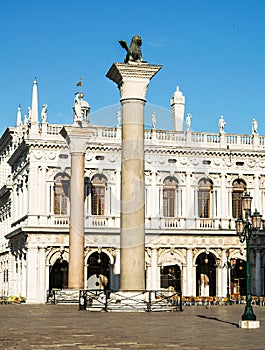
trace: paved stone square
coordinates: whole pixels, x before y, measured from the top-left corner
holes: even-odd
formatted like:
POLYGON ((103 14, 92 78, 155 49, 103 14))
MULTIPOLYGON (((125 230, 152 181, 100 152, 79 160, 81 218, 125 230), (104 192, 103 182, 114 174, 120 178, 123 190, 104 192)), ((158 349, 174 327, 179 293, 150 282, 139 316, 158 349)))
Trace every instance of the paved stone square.
POLYGON ((244 310, 244 305, 220 306, 212 306, 208 308, 201 306, 184 307, 184 312, 154 312, 150 313, 140 312, 129 313, 125 312, 100 312, 78 311, 78 305, 0 305, 0 350, 27 349, 39 350, 44 349, 76 349, 85 350, 92 349, 96 350, 145 349, 218 350, 265 350, 265 307, 255 306, 254 311, 261 324, 261 328, 249 330, 238 328, 238 323, 244 310))

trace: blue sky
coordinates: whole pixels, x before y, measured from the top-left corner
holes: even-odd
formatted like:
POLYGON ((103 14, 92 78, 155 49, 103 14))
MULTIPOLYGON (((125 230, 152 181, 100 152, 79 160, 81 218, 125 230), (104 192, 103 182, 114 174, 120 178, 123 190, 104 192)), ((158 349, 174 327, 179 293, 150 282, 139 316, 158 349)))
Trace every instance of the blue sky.
MULTIPOLYGON (((115 125, 115 109, 108 107, 119 104, 119 93, 115 84, 105 77, 113 62, 122 62, 126 52, 120 47, 118 40, 123 39, 129 41, 134 34, 139 34, 143 40, 142 53, 148 63, 163 65, 162 69, 153 79, 148 87, 147 101, 153 111, 157 111, 157 127, 163 129, 172 129, 170 113, 162 113, 170 108, 170 98, 178 85, 186 98, 185 114, 192 113, 192 131, 218 132, 218 119, 222 114, 227 124, 225 130, 229 133, 251 133, 251 119, 256 118, 259 123, 258 133, 265 135, 265 20, 265 0, 196 0, 130 1, 48 0, 44 1, 24 0, 1 3, 0 40, 1 45, 0 64, 0 133, 9 125, 15 125, 17 106, 21 104, 23 114, 27 113, 27 108, 30 104, 33 79, 37 76, 40 106, 48 102, 48 123, 72 124, 72 110, 74 95, 77 90, 76 83, 83 77, 83 89, 86 100, 90 103, 93 123, 100 124, 115 125), (100 109, 111 111, 101 117, 100 109)), ((151 112, 146 114, 146 124, 151 124, 151 112)))

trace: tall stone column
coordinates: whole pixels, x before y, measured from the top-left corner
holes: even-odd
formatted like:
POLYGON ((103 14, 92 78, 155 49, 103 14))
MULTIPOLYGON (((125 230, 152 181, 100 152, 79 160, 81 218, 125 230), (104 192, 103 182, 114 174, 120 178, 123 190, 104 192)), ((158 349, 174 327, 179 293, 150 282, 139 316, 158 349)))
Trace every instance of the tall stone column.
POLYGON ((74 126, 72 127, 64 127, 61 131, 61 133, 68 143, 71 155, 71 169, 70 192, 70 221, 69 244, 69 259, 68 282, 68 289, 84 289, 84 161, 87 144, 92 133, 92 131, 87 128, 82 128, 74 126))
POLYGON ((161 68, 161 66, 138 63, 114 63, 107 74, 107 77, 116 83, 120 91, 122 110, 122 154, 121 177, 121 270, 120 290, 124 291, 145 290, 145 194, 144 169, 144 108, 147 88, 151 79, 161 68))

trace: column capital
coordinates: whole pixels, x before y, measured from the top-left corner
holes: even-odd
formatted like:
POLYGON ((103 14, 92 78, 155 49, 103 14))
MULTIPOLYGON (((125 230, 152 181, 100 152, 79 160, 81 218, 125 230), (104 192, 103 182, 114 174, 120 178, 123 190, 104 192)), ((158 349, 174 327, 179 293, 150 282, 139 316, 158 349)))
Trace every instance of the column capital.
POLYGON ((162 67, 158 65, 150 65, 146 63, 139 63, 136 62, 132 63, 113 63, 110 69, 106 75, 109 79, 113 81, 118 85, 120 92, 121 97, 121 101, 127 99, 140 99, 145 101, 147 88, 151 79, 162 67))
POLYGON ((64 126, 60 132, 61 135, 63 136, 67 143, 69 147, 70 153, 85 153, 88 142, 94 134, 94 132, 93 128, 89 127, 82 127, 82 128, 74 126, 64 126))

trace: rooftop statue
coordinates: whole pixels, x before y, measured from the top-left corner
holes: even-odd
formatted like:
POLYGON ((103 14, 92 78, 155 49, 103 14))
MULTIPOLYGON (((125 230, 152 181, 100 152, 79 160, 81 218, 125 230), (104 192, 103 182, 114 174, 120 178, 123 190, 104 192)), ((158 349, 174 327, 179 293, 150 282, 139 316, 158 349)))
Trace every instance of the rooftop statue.
POLYGON ((42 120, 42 122, 46 122, 47 120, 47 112, 48 104, 44 104, 42 108, 41 114, 42 120))
POLYGON ((186 126, 187 126, 186 130, 189 131, 190 131, 191 124, 191 120, 192 116, 191 114, 188 114, 186 118, 186 126))
POLYGON ((221 114, 221 116, 218 123, 219 128, 219 132, 222 133, 224 133, 224 128, 226 124, 226 123, 223 116, 221 114))
POLYGON ((252 132, 253 136, 254 134, 258 134, 258 123, 254 118, 252 121, 252 132))
POLYGON ((124 40, 119 40, 120 45, 127 51, 127 54, 124 60, 124 63, 133 62, 139 62, 146 63, 146 61, 144 59, 143 61, 141 49, 142 41, 141 37, 138 35, 136 35, 132 37, 132 38, 130 46, 128 48, 127 42, 124 40))
POLYGON ((87 126, 88 123, 89 125, 89 117, 90 107, 88 103, 88 102, 83 99, 84 95, 84 93, 82 92, 79 92, 75 93, 74 105, 73 109, 74 113, 74 124, 82 126, 87 126))

